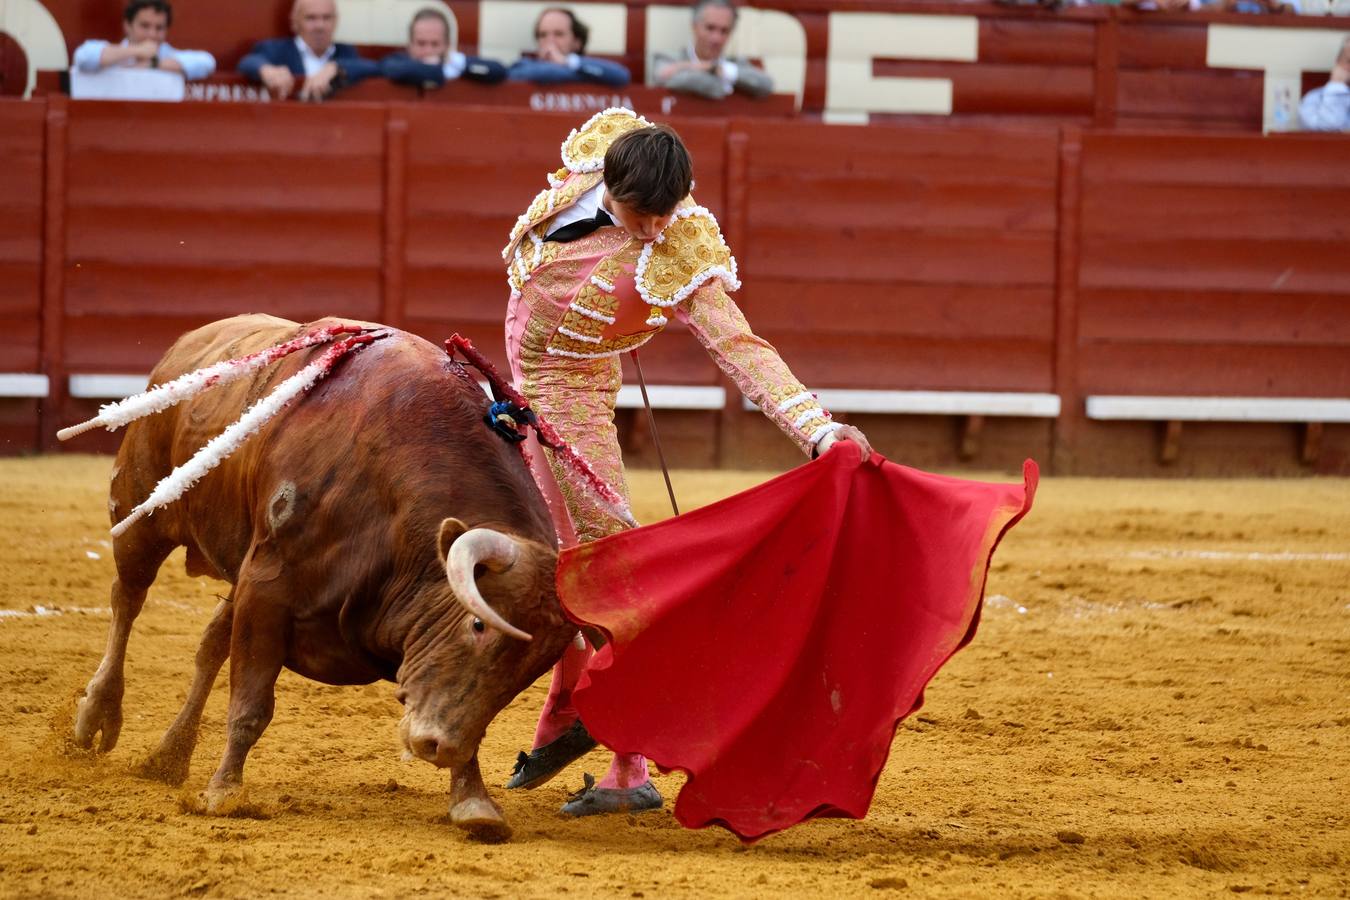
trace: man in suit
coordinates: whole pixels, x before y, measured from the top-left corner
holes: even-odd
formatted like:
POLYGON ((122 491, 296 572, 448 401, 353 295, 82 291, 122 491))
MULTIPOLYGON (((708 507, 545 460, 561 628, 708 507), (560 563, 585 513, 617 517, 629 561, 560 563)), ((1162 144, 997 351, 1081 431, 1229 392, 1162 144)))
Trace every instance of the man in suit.
POLYGON ((771 76, 744 58, 727 59, 723 52, 737 21, 737 10, 730 0, 697 0, 693 8, 692 41, 683 51, 675 55, 655 54, 655 82, 659 86, 712 99, 723 99, 735 90, 753 96, 762 96, 772 93, 773 87, 771 76))
POLYGON ((333 39, 337 24, 336 0, 295 0, 290 14, 294 37, 261 40, 239 63, 238 71, 254 82, 264 84, 277 99, 286 99, 294 90, 298 99, 314 101, 326 99, 338 88, 379 73, 379 64, 363 59, 351 45, 334 43, 333 39))
POLYGON ((409 32, 409 44, 406 50, 393 53, 381 60, 381 70, 386 78, 399 83, 430 88, 440 88, 447 81, 462 78, 487 83, 497 83, 505 80, 508 71, 502 64, 493 60, 467 56, 450 48, 450 22, 441 11, 429 7, 418 11, 411 21, 409 32))
POLYGON ((589 33, 588 27, 570 10, 558 7, 545 9, 539 16, 535 26, 536 50, 532 57, 524 56, 509 68, 509 77, 513 80, 530 81, 541 84, 588 82, 614 87, 626 87, 631 77, 627 68, 619 63, 584 55, 589 33))

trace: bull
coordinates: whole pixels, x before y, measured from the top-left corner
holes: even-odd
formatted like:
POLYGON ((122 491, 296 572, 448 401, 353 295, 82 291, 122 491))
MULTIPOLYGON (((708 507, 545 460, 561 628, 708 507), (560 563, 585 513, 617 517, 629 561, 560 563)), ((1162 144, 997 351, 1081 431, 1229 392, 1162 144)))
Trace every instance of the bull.
MULTIPOLYGON (((483 424, 486 399, 476 382, 438 347, 410 334, 369 324, 382 335, 288 407, 176 502, 134 523, 114 541, 116 576, 111 592, 112 617, 105 654, 79 702, 73 736, 80 747, 113 750, 121 731, 125 657, 129 633, 163 561, 178 545, 186 548, 186 572, 224 580, 233 586, 204 630, 186 703, 141 771, 175 785, 186 780, 204 706, 219 668, 231 658, 226 750, 204 793, 208 810, 220 812, 242 787, 245 758, 272 719, 276 679, 283 667, 328 685, 396 681, 396 698, 406 706, 399 733, 411 754, 452 771, 449 820, 483 839, 503 839, 511 834, 502 812, 486 792, 475 754, 488 724, 515 696, 551 667, 575 632, 562 613, 554 585, 558 545, 548 510, 518 450, 483 424)), ((112 470, 109 510, 114 523, 121 519, 167 475, 273 386, 305 365, 311 351, 291 356, 129 426, 112 470)), ((180 337, 155 369, 151 381, 161 383, 210 364, 262 350, 336 319, 305 326, 266 315, 245 315, 207 325, 180 337)))

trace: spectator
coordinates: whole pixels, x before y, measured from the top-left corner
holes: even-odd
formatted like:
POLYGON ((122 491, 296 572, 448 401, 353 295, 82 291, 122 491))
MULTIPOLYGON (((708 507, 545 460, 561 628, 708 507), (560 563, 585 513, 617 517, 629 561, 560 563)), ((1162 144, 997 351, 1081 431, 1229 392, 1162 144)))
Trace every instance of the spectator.
POLYGON ((435 88, 443 86, 445 82, 462 77, 486 83, 497 83, 506 79, 507 71, 502 64, 493 60, 467 56, 450 48, 450 22, 442 12, 433 8, 423 8, 413 17, 409 30, 409 44, 406 51, 397 51, 381 60, 381 68, 385 77, 398 83, 435 88))
POLYGON ((510 78, 545 84, 573 82, 592 82, 614 87, 624 87, 630 82, 630 73, 624 65, 606 60, 584 56, 589 30, 571 11, 563 8, 547 8, 539 15, 535 27, 536 50, 532 57, 525 56, 511 66, 508 72, 510 78))
POLYGON ((724 58, 724 50, 737 21, 737 10, 730 0, 697 0, 693 8, 692 41, 680 54, 673 56, 658 53, 655 57, 655 80, 657 85, 676 91, 694 94, 711 99, 723 99, 735 90, 754 96, 765 96, 773 91, 772 79, 767 73, 743 58, 732 60, 724 58))
POLYGON ((89 74, 111 67, 147 68, 180 73, 186 80, 198 80, 211 75, 215 68, 215 58, 206 51, 176 49, 166 42, 167 34, 172 22, 172 8, 168 0, 130 0, 123 13, 124 38, 118 46, 103 40, 87 40, 75 50, 72 67, 89 74))
POLYGON ((1301 101, 1299 113, 1301 127, 1306 130, 1325 131, 1340 131, 1350 129, 1350 38, 1347 38, 1340 49, 1328 82, 1325 86, 1310 91, 1301 101))
POLYGON ((352 45, 334 43, 333 38, 337 25, 336 0, 294 0, 290 20, 295 37, 262 40, 239 62, 238 71, 253 81, 263 84, 277 99, 286 99, 296 87, 296 78, 302 78, 296 97, 302 100, 323 100, 339 88, 379 73, 379 64, 360 57, 352 45))

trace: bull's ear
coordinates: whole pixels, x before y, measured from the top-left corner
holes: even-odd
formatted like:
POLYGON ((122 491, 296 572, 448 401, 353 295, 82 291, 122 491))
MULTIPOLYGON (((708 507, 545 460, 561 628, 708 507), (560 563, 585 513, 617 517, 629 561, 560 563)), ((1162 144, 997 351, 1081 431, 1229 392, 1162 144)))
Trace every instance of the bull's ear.
POLYGON ((438 536, 438 552, 440 560, 444 564, 453 542, 468 530, 468 526, 458 519, 451 517, 443 520, 440 525, 438 536))

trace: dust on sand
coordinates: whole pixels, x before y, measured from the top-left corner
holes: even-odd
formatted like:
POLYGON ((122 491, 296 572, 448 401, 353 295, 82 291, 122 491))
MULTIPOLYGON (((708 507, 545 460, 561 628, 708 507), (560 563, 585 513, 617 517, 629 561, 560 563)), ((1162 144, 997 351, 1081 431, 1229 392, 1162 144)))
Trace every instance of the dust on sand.
MULTIPOLYGON (((181 550, 167 562, 132 636, 127 669, 126 721, 118 748, 105 758, 73 751, 67 740, 75 701, 103 653, 112 570, 105 509, 108 457, 0 460, 0 894, 8 896, 346 896, 619 897, 921 894, 925 896, 1186 896, 1234 893, 1348 896, 1350 884, 1350 480, 1179 482, 1045 479, 1033 511, 996 554, 980 634, 932 681, 925 708, 901 726, 868 819, 814 821, 747 849, 722 830, 684 831, 668 813, 681 776, 656 776, 668 809, 639 816, 566 821, 555 812, 585 770, 600 773, 607 761, 598 751, 533 793, 494 790, 516 832, 511 844, 472 844, 446 822, 448 776, 421 762, 402 762, 394 730, 400 714, 391 685, 328 687, 283 672, 274 721, 248 759, 248 802, 233 819, 198 815, 194 800, 222 753, 228 665, 208 706, 191 776, 184 791, 130 776, 129 766, 154 747, 186 693, 197 639, 224 586, 184 575, 181 550)), ((526 691, 490 728, 480 754, 489 783, 504 783, 517 750, 527 745, 548 679, 526 691)), ((694 507, 763 479, 763 474, 677 472, 676 489, 694 507)), ((663 515, 660 476, 636 473, 637 513, 649 522, 663 515)))

